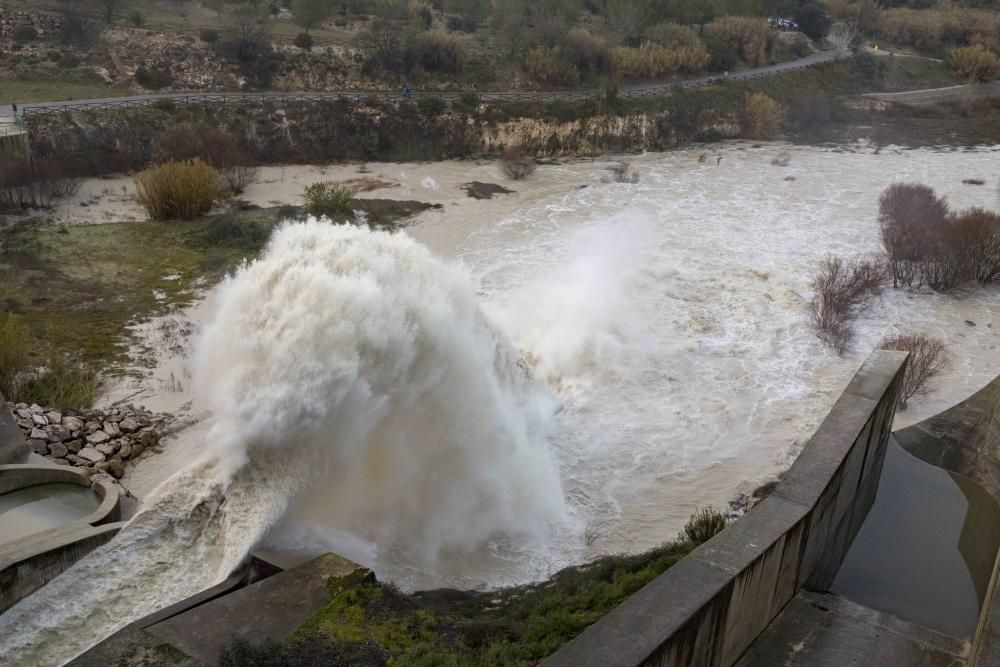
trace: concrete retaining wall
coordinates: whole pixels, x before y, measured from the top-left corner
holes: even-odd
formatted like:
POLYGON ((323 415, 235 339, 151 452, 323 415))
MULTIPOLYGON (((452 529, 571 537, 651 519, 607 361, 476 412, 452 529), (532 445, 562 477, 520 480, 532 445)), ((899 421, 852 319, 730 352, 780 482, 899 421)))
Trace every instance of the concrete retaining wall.
POLYGON ((686 557, 545 661, 543 665, 572 667, 732 665, 801 587, 822 591, 830 584, 875 498, 907 354, 877 350, 863 365, 772 495, 742 518, 686 557))
POLYGON ((92 550, 110 540, 125 523, 120 520, 120 494, 116 487, 104 482, 91 483, 89 475, 81 470, 64 466, 46 465, 0 465, 0 494, 31 486, 53 483, 69 483, 91 488, 102 499, 98 508, 88 516, 61 526, 33 534, 0 546, 0 613, 44 585, 92 550))
POLYGON ((7 406, 6 400, 0 392, 0 464, 22 463, 28 457, 28 448, 23 434, 17 426, 15 418, 7 406))
MULTIPOLYGON (((1000 375, 974 395, 949 409, 922 422, 896 432, 894 436, 902 448, 914 456, 939 467, 969 477, 981 485, 1000 504, 1000 375)), ((984 666, 1000 665, 1000 559, 1000 553, 996 559, 976 634, 973 640, 973 649, 969 664, 984 666)))

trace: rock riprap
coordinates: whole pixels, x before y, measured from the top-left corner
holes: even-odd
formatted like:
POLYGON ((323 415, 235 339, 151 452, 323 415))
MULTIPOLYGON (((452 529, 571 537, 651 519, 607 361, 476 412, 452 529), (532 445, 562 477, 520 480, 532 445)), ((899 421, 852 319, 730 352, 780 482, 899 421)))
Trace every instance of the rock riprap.
POLYGON ((130 405, 87 411, 62 410, 23 403, 7 403, 32 451, 47 458, 57 464, 86 468, 94 472, 107 473, 119 480, 125 473, 125 465, 158 451, 158 444, 169 420, 169 415, 152 413, 141 408, 130 405))

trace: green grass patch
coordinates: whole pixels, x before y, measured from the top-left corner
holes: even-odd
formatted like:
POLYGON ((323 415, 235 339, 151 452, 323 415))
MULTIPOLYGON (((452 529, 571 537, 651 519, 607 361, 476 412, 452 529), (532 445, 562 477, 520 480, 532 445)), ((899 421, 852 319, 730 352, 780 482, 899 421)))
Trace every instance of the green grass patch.
POLYGON ((113 97, 129 95, 130 91, 126 88, 99 83, 66 82, 55 79, 15 79, 0 79, 0 100, 22 103, 113 97))
POLYGON ((280 219, 277 210, 261 210, 210 216, 192 221, 156 221, 52 228, 27 218, 0 230, 0 311, 15 313, 31 333, 30 357, 40 364, 53 357, 72 356, 95 370, 112 370, 122 359, 128 342, 126 326, 172 307, 186 305, 201 290, 235 267, 243 258, 255 256, 265 244, 274 225, 280 219))

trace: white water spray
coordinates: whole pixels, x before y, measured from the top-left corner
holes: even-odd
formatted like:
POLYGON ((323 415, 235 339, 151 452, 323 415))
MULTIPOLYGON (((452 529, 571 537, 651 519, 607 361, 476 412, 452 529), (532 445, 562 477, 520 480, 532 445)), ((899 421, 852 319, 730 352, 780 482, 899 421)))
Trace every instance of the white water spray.
POLYGON ((198 347, 196 387, 215 417, 201 458, 160 485, 141 513, 112 541, 5 614, 0 625, 0 654, 20 664, 55 665, 127 623, 223 579, 300 495, 324 515, 324 522, 367 540, 432 573, 454 554, 466 554, 490 542, 538 543, 567 519, 559 477, 544 443, 555 403, 534 385, 505 338, 481 314, 471 282, 407 237, 312 221, 281 227, 259 259, 246 265, 218 289, 216 314, 198 347))

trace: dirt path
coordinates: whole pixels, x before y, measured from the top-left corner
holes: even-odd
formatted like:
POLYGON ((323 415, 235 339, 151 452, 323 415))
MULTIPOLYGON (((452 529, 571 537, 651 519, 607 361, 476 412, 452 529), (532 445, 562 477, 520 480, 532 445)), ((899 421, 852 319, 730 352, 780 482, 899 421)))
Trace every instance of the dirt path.
POLYGON ((927 106, 949 101, 967 99, 976 99, 994 97, 1000 97, 1000 81, 995 81, 987 84, 969 84, 929 89, 890 93, 869 93, 864 96, 868 98, 914 106, 927 106))

